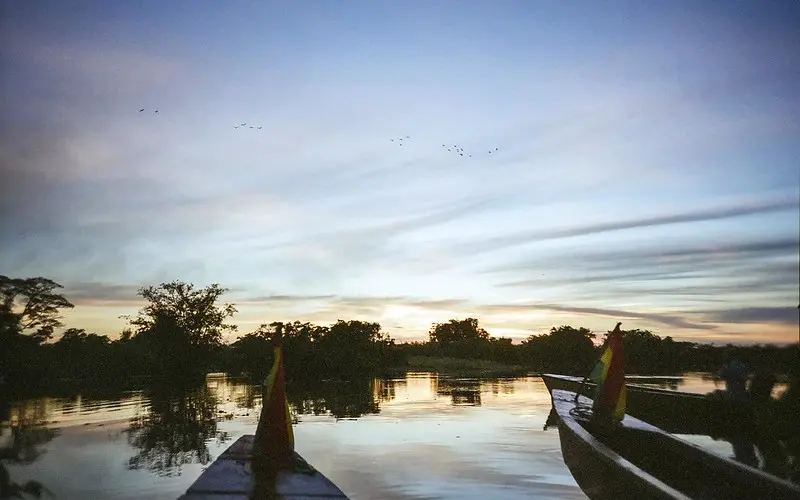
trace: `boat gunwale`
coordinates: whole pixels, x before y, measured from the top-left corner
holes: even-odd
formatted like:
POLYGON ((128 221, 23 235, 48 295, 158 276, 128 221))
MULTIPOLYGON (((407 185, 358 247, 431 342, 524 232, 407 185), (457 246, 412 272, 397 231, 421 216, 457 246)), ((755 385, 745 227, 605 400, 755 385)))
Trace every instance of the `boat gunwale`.
MULTIPOLYGON (((654 433, 659 435, 671 445, 691 449, 700 454, 707 460, 736 469, 739 474, 746 476, 755 476, 761 479, 800 494, 800 486, 783 478, 768 473, 762 470, 742 463, 734 459, 713 453, 696 444, 689 442, 626 413, 620 424, 627 429, 640 430, 654 433)), ((630 464, 636 472, 651 477, 662 484, 667 484, 648 473, 635 464, 631 462, 595 437, 579 423, 575 417, 568 412, 567 404, 575 402, 575 392, 558 389, 554 389, 551 395, 553 405, 556 409, 560 421, 569 426, 570 430, 580 429, 577 433, 581 431, 592 439, 586 442, 594 447, 598 446, 617 457, 626 464, 630 464)), ((587 406, 591 406, 593 400, 582 395, 578 395, 579 401, 587 406)), ((690 498, 679 492, 683 496, 677 498, 690 498)))
MULTIPOLYGON (((638 392, 644 392, 667 396, 673 398, 706 399, 706 395, 698 393, 686 392, 645 386, 633 383, 628 383, 626 378, 626 389, 638 392)), ((545 381, 545 385, 548 386, 548 390, 560 390, 558 389, 550 389, 547 383, 548 378, 570 382, 582 383, 584 377, 566 375, 545 373, 540 376, 545 381)), ((586 385, 594 387, 596 384, 590 380, 586 380, 586 385)))
MULTIPOLYGON (((665 483, 627 459, 598 439, 579 423, 577 418, 570 413, 570 409, 575 406, 575 393, 555 388, 551 397, 559 418, 560 424, 564 425, 572 434, 589 445, 599 456, 606 463, 613 466, 620 466, 633 476, 661 492, 677 500, 691 500, 691 498, 665 483)), ((659 429, 638 419, 634 422, 627 422, 626 427, 650 431, 659 429)), ((580 402, 590 407, 592 403, 590 399, 580 395, 580 402)), ((625 419, 632 418, 625 414, 625 419)))

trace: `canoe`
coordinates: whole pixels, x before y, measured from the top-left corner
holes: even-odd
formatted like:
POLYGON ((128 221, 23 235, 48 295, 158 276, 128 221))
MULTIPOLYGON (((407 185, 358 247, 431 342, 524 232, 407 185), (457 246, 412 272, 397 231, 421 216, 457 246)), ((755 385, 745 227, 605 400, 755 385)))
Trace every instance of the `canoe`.
MULTIPOLYGON (((254 435, 244 435, 235 442, 212 463, 178 500, 250 500, 256 485, 251 463, 254 435)), ((290 471, 280 471, 275 481, 275 492, 278 498, 289 500, 293 499, 344 500, 348 498, 335 484, 318 471, 308 474, 290 471)))
MULTIPOLYGON (((626 382, 626 408, 628 413, 662 429, 667 432, 679 434, 693 434, 712 435, 719 432, 714 429, 715 423, 721 420, 714 415, 720 410, 716 402, 701 394, 683 392, 647 387, 626 382)), ((549 392, 558 389, 589 395, 594 394, 595 384, 587 381, 583 390, 579 391, 583 377, 549 374, 543 374, 542 377, 549 392)))
MULTIPOLYGON (((551 393, 553 405, 558 415, 558 427, 563 459, 581 489, 590 499, 757 499, 800 499, 800 486, 735 461, 707 451, 672 435, 655 426, 628 415, 610 431, 603 431, 594 425, 576 405, 574 392, 555 389, 551 393)), ((580 396, 579 408, 591 408, 592 399, 580 396)))

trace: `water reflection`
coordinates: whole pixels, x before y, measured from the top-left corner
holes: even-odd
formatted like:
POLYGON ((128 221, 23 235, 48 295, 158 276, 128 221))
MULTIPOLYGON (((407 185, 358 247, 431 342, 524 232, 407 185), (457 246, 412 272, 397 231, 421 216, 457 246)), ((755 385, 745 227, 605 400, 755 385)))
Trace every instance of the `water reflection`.
POLYGON ((0 393, 0 498, 18 497, 23 499, 22 492, 38 497, 45 493, 49 493, 49 489, 38 480, 15 481, 5 463, 20 465, 29 465, 46 452, 44 445, 53 439, 58 435, 58 430, 45 427, 46 419, 46 412, 43 405, 32 402, 12 407, 5 394, 0 393))
POLYGON ((545 422, 543 427, 543 431, 547 431, 549 427, 550 428, 557 428, 558 419, 558 415, 556 410, 553 406, 550 411, 545 422))
MULTIPOLYGON (((368 379, 347 383, 329 381, 302 385, 289 383, 287 389, 291 410, 296 419, 295 435, 298 452, 355 498, 584 498, 562 461, 548 393, 540 377, 525 377, 484 379, 447 377, 426 373, 409 373, 394 379, 368 379)), ((29 462, 3 461, 13 479, 20 483, 35 479, 50 488, 59 500, 77 498, 177 498, 222 451, 241 435, 254 433, 261 407, 261 386, 220 374, 208 376, 203 386, 184 390, 156 386, 117 394, 64 393, 6 404, 1 447, 6 446, 11 423, 25 429, 17 456, 29 462)), ((713 384, 689 375, 680 382, 680 389, 695 385, 698 391, 713 390, 713 384)))
POLYGON ((230 440, 227 433, 217 430, 217 420, 233 418, 218 408, 217 396, 206 386, 194 389, 159 387, 152 387, 145 391, 145 397, 150 400, 148 411, 131 419, 127 431, 127 442, 139 452, 129 459, 128 466, 132 469, 146 469, 158 475, 168 476, 181 473, 182 466, 193 463, 208 464, 212 459, 208 446, 209 441, 216 440, 219 445, 230 440))
POLYGON ((630 383, 657 388, 673 390, 679 390, 679 387, 683 384, 684 380, 682 376, 625 376, 626 380, 630 383))
MULTIPOLYGON (((438 379, 436 392, 440 395, 450 396, 453 405, 458 406, 462 405, 469 406, 481 406, 481 387, 488 384, 482 384, 480 380, 474 379, 438 379)), ((493 386, 491 390, 493 394, 497 394, 496 390, 493 386)))
POLYGON ((369 414, 376 414, 380 412, 380 406, 381 402, 391 401, 394 397, 394 387, 392 381, 379 379, 364 379, 344 382, 336 381, 327 381, 312 385, 306 384, 289 384, 287 388, 287 396, 292 412, 297 415, 329 415, 337 419, 353 419, 369 414))

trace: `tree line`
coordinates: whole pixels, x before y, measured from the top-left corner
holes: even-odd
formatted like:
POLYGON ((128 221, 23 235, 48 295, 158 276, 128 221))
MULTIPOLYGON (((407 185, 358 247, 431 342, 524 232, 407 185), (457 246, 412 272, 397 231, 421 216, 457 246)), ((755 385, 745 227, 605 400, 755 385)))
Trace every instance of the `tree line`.
MULTIPOLYGON (((263 381, 272 361, 272 339, 280 333, 284 347, 286 376, 292 380, 354 379, 404 369, 411 356, 424 356, 496 361, 534 371, 585 375, 599 355, 602 336, 583 327, 557 326, 542 334, 533 334, 517 345, 509 338, 491 336, 474 317, 433 324, 426 342, 397 343, 378 323, 344 319, 327 326, 298 321, 265 323, 230 343, 223 342, 224 334, 238 329, 230 321, 237 312, 235 304, 221 302, 226 289, 214 284, 201 289, 180 280, 142 288, 137 292, 146 302, 136 316, 126 317, 128 324, 116 340, 71 326, 55 341, 53 332, 64 327, 59 312, 74 307, 60 291, 60 284, 46 278, 0 278, 0 383, 13 389, 43 389, 72 381, 133 386, 145 380, 191 381, 211 372, 225 372, 263 381)), ((627 373, 658 374, 716 370, 732 353, 753 367, 784 373, 797 369, 798 346, 716 346, 664 338, 646 330, 625 330, 623 337, 627 373)))

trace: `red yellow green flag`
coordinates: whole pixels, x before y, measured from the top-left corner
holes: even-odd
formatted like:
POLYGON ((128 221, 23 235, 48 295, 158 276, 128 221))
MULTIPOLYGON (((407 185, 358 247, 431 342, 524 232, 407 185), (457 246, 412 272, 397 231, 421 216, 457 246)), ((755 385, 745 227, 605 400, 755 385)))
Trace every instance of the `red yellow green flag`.
POLYGON ((593 403, 593 409, 596 415, 611 417, 613 421, 620 421, 624 416, 626 408, 626 392, 623 363, 623 351, 620 327, 621 323, 617 323, 615 329, 610 333, 602 355, 589 377, 598 386, 593 403))
POLYGON ((279 345, 274 347, 274 362, 269 374, 266 379, 262 412, 256 439, 269 467, 275 469, 290 468, 294 462, 294 439, 289 406, 286 398, 282 347, 279 345))

